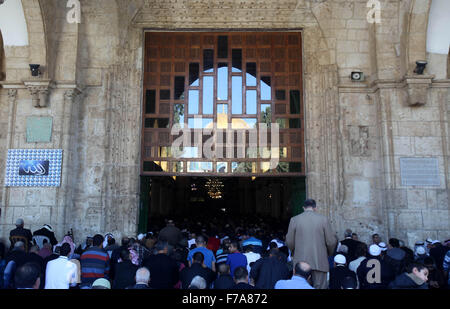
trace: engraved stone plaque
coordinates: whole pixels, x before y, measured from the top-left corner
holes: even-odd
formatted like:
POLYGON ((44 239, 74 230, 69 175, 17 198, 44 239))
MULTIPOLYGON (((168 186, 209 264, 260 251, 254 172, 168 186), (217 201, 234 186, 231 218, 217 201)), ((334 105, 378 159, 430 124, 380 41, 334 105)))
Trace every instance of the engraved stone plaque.
POLYGON ((439 164, 437 158, 400 158, 400 166, 401 180, 402 186, 440 186, 439 164))

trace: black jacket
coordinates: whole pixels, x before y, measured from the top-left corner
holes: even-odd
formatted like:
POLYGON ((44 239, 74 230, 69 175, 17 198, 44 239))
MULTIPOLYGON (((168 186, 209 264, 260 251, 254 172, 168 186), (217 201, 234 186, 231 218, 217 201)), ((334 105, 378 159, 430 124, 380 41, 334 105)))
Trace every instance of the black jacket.
POLYGON ((167 226, 160 231, 158 240, 161 241, 165 241, 169 242, 169 244, 175 247, 180 241, 182 239, 182 235, 181 230, 174 226, 167 226))
POLYGON ((231 289, 236 290, 241 290, 256 289, 256 288, 248 284, 244 283, 237 283, 239 284, 235 284, 231 289))
POLYGON ((360 242, 352 239, 350 238, 348 238, 341 241, 340 240, 341 245, 344 245, 348 247, 347 257, 348 257, 347 263, 348 263, 358 258, 358 257, 355 256, 357 247, 360 242))
POLYGON ((151 278, 149 286, 153 289, 173 289, 175 285, 179 280, 179 269, 178 265, 175 260, 168 256, 164 254, 158 254, 154 255, 151 255, 143 260, 143 266, 150 270, 151 278))
POLYGON ((22 236, 27 238, 28 240, 28 246, 30 246, 31 245, 32 237, 31 231, 29 229, 21 228, 23 227, 18 227, 10 231, 10 236, 22 236))
POLYGON ((27 253, 21 250, 13 249, 6 257, 6 266, 10 261, 14 261, 16 265, 16 269, 28 262, 27 257, 27 253))
POLYGON ((286 264, 277 257, 273 256, 260 259, 255 262, 251 268, 250 276, 255 280, 255 287, 258 289, 274 289, 276 282, 280 280, 285 280, 289 279, 289 271, 286 264))
POLYGON ((197 276, 201 276, 202 277, 206 280, 207 284, 207 289, 209 289, 212 283, 215 279, 216 278, 216 274, 210 269, 206 267, 203 267, 201 264, 197 263, 193 263, 190 267, 186 268, 183 269, 180 273, 180 279, 182 283, 182 287, 183 289, 187 289, 191 283, 193 278, 197 276))
POLYGON ((113 281, 115 277, 116 268, 118 263, 118 261, 120 258, 120 252, 123 250, 125 250, 129 247, 125 246, 120 246, 120 247, 113 250, 111 254, 110 261, 110 269, 109 276, 113 281))
POLYGON ((112 288, 115 289, 124 289, 135 284, 135 279, 136 271, 137 271, 139 267, 133 264, 130 260, 127 260, 122 262, 115 265, 115 278, 113 282, 112 288))
POLYGON ((434 260, 436 265, 439 270, 443 270, 443 262, 446 254, 449 249, 449 248, 444 246, 441 244, 437 244, 435 247, 430 249, 430 255, 434 260))
POLYGON ((395 280, 390 283, 389 286, 390 289, 428 289, 428 284, 425 282, 416 277, 412 274, 403 273, 395 278, 395 280))
POLYGON ((41 272, 41 273, 45 273, 44 263, 44 259, 42 257, 35 253, 28 253, 26 257, 26 263, 35 263, 39 268, 41 272))
POLYGON ((348 269, 347 266, 336 266, 330 270, 329 285, 329 289, 342 289, 342 284, 344 280, 346 277, 350 277, 354 278, 356 283, 356 274, 348 269))
POLYGON ((59 243, 57 241, 53 232, 51 232, 45 228, 41 228, 33 233, 33 236, 38 235, 45 236, 49 238, 50 240, 51 245, 54 246, 59 243))
POLYGON ((235 284, 231 275, 227 274, 228 275, 220 275, 214 282, 214 289, 228 289, 232 288, 235 284))

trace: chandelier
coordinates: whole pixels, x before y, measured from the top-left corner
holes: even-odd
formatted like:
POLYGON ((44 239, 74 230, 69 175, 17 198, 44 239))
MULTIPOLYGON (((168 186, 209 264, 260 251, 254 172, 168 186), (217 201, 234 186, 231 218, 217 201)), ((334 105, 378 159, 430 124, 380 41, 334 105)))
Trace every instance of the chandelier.
POLYGON ((224 186, 222 182, 219 180, 215 178, 213 179, 209 178, 205 184, 205 188, 206 187, 208 191, 208 195, 213 199, 219 199, 223 198, 223 193, 222 191, 224 186))

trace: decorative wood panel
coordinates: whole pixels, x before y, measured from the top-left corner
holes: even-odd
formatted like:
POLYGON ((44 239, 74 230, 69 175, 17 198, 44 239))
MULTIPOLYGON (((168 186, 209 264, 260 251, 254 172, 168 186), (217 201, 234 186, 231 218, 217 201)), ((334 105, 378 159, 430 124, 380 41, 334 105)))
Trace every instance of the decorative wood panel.
MULTIPOLYGON (((146 32, 145 42, 144 106, 141 171, 143 175, 158 175, 164 173, 171 175, 193 175, 203 172, 194 168, 195 164, 204 166, 202 171, 209 175, 218 175, 218 164, 227 164, 226 174, 219 173, 223 176, 246 174, 271 176, 280 173, 296 176, 304 175, 304 125, 302 77, 302 41, 300 32, 231 32, 227 33, 179 32, 146 32), (213 133, 217 133, 214 139, 215 148, 219 157, 206 159, 205 154, 196 156, 191 153, 177 160, 169 147, 179 136, 171 136, 170 130, 176 122, 187 128, 192 128, 191 139, 194 140, 198 131, 194 128, 211 128, 213 133), (278 123, 280 127, 280 164, 275 170, 267 170, 268 162, 267 153, 248 142, 248 128, 259 123, 278 123), (226 134, 219 134, 223 127, 235 128, 234 137, 234 145, 228 143, 226 134), (242 130, 247 130, 246 140, 242 149, 237 142, 242 130), (242 158, 227 158, 227 147, 231 147, 229 153, 246 155, 242 158), (195 116, 203 116, 202 123, 195 123, 195 116)), ((199 140, 205 143, 212 136, 200 136, 199 140)), ((271 142, 270 134, 266 141, 271 142)))

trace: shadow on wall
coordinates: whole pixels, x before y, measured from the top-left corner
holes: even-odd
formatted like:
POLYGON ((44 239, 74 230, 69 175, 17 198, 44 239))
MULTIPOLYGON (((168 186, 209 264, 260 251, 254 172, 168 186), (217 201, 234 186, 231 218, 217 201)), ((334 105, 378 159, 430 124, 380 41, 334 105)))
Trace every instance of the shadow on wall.
POLYGON ((3 43, 3 39, 1 31, 0 32, 0 81, 1 81, 5 80, 6 76, 5 63, 5 55, 3 43))
POLYGON ((447 78, 450 79, 450 46, 449 49, 447 64, 447 78))

